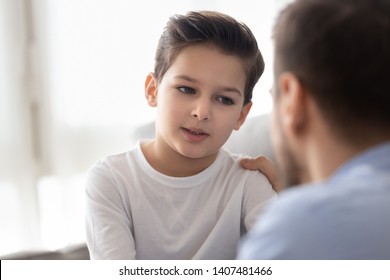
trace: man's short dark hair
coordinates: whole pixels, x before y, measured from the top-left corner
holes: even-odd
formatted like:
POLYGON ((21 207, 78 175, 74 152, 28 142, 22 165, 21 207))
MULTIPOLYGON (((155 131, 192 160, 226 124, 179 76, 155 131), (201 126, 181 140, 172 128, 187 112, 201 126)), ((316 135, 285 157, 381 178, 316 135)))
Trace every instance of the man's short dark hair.
POLYGON ((337 131, 354 138, 359 129, 365 127, 385 128, 388 132, 390 128, 390 1, 386 0, 297 0, 285 8, 280 15, 274 29, 275 49, 275 77, 286 71, 294 73, 303 85, 310 93, 320 109, 322 114, 337 131))

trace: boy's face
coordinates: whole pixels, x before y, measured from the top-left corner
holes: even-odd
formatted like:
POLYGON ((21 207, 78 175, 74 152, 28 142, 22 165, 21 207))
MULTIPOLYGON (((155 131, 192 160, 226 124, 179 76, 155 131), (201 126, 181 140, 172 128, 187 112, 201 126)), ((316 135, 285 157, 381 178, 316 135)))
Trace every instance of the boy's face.
POLYGON ((205 44, 200 44, 187 47, 180 51, 163 77, 160 85, 152 75, 147 78, 146 85, 146 96, 150 106, 157 107, 156 136, 157 143, 164 144, 159 146, 171 149, 185 157, 196 159, 214 157, 220 148, 227 140, 233 129, 239 129, 250 110, 251 102, 243 107, 246 76, 242 61, 237 57, 225 54, 213 46, 205 44))

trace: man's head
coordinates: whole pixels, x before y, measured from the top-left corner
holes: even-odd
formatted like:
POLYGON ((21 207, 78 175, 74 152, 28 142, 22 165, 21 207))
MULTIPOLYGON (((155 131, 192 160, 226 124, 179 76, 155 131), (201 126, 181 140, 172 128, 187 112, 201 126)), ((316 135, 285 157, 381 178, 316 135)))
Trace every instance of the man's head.
POLYGON ((176 15, 171 17, 163 33, 160 38, 155 57, 155 67, 154 72, 158 81, 161 81, 165 73, 172 64, 179 52, 186 47, 199 44, 206 43, 212 44, 225 53, 231 55, 236 56, 243 61, 247 77, 246 80, 244 105, 250 102, 252 98, 252 92, 255 85, 264 71, 264 62, 256 40, 250 29, 244 24, 237 21, 231 17, 222 13, 207 11, 201 11, 199 12, 190 12, 185 15, 176 15))
POLYGON ((303 182, 306 175, 308 162, 302 161, 302 142, 294 141, 315 131, 316 119, 321 119, 328 132, 325 136, 334 138, 345 146, 356 147, 363 147, 389 139, 390 131, 390 86, 388 75, 390 60, 390 2, 382 0, 297 0, 285 8, 280 14, 274 29, 275 53, 274 75, 275 79, 274 91, 275 97, 274 124, 278 129, 274 129, 274 139, 283 172, 288 173, 287 184, 298 184, 303 182))

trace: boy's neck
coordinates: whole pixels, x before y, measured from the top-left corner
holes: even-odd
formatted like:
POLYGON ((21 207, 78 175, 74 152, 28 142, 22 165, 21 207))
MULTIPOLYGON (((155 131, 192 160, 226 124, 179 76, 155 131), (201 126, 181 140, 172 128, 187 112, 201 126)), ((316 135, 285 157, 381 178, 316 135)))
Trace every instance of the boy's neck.
POLYGON ((171 149, 170 147, 158 144, 155 139, 141 145, 141 149, 146 159, 151 166, 157 171, 165 175, 173 177, 186 177, 195 175, 199 173, 209 167, 215 160, 217 156, 217 153, 211 156, 203 158, 197 159, 189 158, 182 155, 171 149))

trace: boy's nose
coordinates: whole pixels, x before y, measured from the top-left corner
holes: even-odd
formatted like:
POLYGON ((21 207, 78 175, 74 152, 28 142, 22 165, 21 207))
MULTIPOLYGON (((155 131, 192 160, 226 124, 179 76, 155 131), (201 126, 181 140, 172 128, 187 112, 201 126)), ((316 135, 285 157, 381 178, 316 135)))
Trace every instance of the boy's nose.
POLYGON ((199 120, 209 120, 211 119, 210 106, 209 101, 201 100, 199 100, 196 104, 196 105, 191 114, 193 118, 195 118, 199 120))

